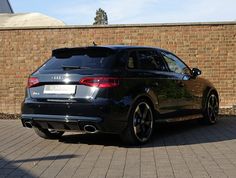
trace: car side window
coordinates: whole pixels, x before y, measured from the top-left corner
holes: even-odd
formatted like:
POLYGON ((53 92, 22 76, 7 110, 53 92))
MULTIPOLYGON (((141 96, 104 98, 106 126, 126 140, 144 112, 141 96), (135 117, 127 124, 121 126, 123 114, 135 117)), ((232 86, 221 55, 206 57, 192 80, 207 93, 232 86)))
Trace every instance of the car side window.
POLYGON ((142 50, 138 51, 138 68, 141 69, 147 70, 151 70, 166 71, 166 69, 161 57, 155 52, 157 51, 149 50, 142 50))
POLYGON ((138 63, 137 65, 138 61, 137 55, 136 51, 133 51, 129 53, 127 63, 127 67, 130 69, 137 69, 138 67, 138 63))
POLYGON ((171 72, 173 72, 183 74, 187 74, 191 75, 191 73, 188 67, 179 59, 174 55, 170 53, 164 52, 162 50, 161 54, 162 54, 164 59, 168 66, 171 72))

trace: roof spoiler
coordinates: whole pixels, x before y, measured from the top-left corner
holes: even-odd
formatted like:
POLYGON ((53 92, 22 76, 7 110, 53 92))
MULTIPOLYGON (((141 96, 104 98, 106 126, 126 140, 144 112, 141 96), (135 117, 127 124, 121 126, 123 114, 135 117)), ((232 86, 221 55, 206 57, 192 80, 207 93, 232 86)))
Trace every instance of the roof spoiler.
POLYGON ((115 51, 112 49, 107 47, 93 46, 86 47, 70 48, 60 48, 52 50, 52 57, 61 58, 69 58, 73 56, 80 55, 86 55, 90 57, 106 57, 111 55, 114 54, 115 51))

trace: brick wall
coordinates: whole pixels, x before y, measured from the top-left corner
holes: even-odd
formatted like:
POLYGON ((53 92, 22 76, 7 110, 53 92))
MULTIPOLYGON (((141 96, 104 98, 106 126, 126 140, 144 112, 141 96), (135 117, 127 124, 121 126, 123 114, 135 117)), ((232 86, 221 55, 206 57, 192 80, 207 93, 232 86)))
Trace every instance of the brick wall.
POLYGON ((221 103, 221 108, 230 108, 236 104, 236 22, 225 23, 183 24, 159 24, 137 25, 113 25, 104 27, 84 26, 71 26, 60 28, 51 27, 47 28, 0 29, 0 113, 20 113, 20 106, 24 96, 24 88, 26 85, 28 75, 32 72, 46 60, 50 57, 52 49, 60 47, 70 47, 92 45, 93 40, 100 45, 115 44, 138 45, 155 46, 167 49, 174 52, 186 62, 190 67, 199 67, 202 71, 202 76, 212 81, 220 93, 221 103))

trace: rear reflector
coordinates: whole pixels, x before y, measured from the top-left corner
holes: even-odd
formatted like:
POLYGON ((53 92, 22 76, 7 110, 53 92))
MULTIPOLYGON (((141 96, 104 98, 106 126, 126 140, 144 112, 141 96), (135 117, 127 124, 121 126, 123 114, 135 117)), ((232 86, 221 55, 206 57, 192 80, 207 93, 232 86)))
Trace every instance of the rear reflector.
POLYGON ((80 80, 80 84, 82 84, 88 86, 102 88, 110 88, 119 86, 119 80, 118 78, 106 77, 85 77, 80 80))
POLYGON ((28 80, 28 83, 27 87, 30 88, 38 85, 39 83, 39 82, 38 78, 34 77, 30 77, 28 80))

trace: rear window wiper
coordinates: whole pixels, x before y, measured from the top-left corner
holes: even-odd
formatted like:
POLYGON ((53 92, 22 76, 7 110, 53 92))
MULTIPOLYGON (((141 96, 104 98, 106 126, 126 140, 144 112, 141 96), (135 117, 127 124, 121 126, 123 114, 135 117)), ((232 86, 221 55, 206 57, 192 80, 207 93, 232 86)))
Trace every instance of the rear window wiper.
POLYGON ((70 70, 83 69, 87 69, 90 67, 76 66, 68 66, 62 65, 63 70, 70 70))

